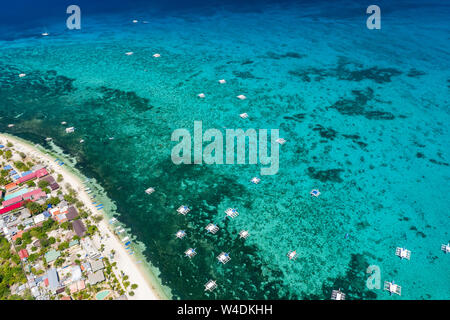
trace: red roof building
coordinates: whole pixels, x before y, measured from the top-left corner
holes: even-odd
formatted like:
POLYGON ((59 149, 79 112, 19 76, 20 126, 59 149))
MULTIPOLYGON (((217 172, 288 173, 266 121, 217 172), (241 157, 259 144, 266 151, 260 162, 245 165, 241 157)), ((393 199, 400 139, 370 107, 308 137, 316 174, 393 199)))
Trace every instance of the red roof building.
POLYGON ((17 197, 13 198, 3 202, 2 205, 5 207, 15 204, 23 200, 27 200, 36 201, 42 198, 46 197, 46 193, 44 192, 39 188, 39 189, 34 190, 26 193, 17 197))
POLYGON ((17 203, 13 205, 0 209, 0 214, 2 214, 10 212, 21 207, 24 203, 23 201, 18 203, 17 203))
POLYGON ((40 178, 45 176, 48 175, 47 169, 43 168, 24 176, 20 178, 15 182, 19 184, 26 182, 35 178, 40 178))
POLYGON ((26 249, 21 249, 18 254, 19 254, 19 256, 23 261, 23 259, 28 258, 29 254, 28 256, 28 253, 26 249))
POLYGON ((18 196, 13 198, 2 202, 2 206, 6 207, 10 205, 15 204, 23 200, 22 197, 23 196, 18 196))
POLYGON ((14 241, 19 238, 21 238, 24 232, 23 230, 19 230, 16 234, 12 236, 12 240, 14 241))
POLYGON ((16 188, 17 188, 17 184, 15 182, 11 182, 13 183, 10 183, 5 186, 5 190, 8 191, 12 190, 16 188))

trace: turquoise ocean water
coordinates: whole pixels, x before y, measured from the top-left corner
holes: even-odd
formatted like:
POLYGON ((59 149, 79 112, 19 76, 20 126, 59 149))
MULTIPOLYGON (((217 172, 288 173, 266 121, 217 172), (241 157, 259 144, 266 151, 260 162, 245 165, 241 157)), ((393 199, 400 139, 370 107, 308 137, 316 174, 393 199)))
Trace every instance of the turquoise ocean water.
POLYGON ((403 2, 382 4, 382 30, 367 30, 365 5, 349 1, 334 3, 289 3, 223 7, 216 10, 202 7, 162 12, 142 3, 132 9, 103 12, 92 10, 82 17, 82 30, 65 30, 65 12, 43 22, 19 27, 9 25, 0 36, 0 130, 49 147, 44 139, 51 136, 55 144, 76 161, 76 167, 85 175, 96 179, 114 204, 116 215, 142 245, 145 259, 160 271, 159 278, 176 299, 329 299, 332 289, 342 288, 349 299, 450 299, 450 259, 439 248, 450 241, 450 192, 449 103, 450 77, 449 7, 437 3, 403 2), (280 147, 280 169, 277 175, 263 176, 259 185, 250 184, 251 177, 259 176, 260 165, 174 165, 170 160, 172 131, 180 127, 193 131, 193 121, 203 121, 203 128, 280 129, 280 136, 288 141, 280 147), (402 297, 366 288, 367 266, 379 265, 382 280, 393 280, 402 286, 402 297), (394 255, 397 245, 412 250, 411 261, 401 260, 394 255), (235 206, 241 215, 233 220, 224 220, 224 209, 235 206), (229 252, 232 260, 224 266, 215 259, 221 251, 229 252), (211 293, 204 291, 204 284, 211 279, 217 280, 218 288, 211 293), (212 221, 221 228, 215 235, 206 234, 205 226, 212 221), (193 209, 187 216, 177 215, 176 209, 184 203, 193 209), (191 261, 183 255, 190 246, 198 253, 191 261), (62 121, 76 128, 75 133, 66 135, 62 121), (180 228, 188 233, 182 241, 173 236, 180 228), (293 262, 286 256, 289 250, 297 250, 298 258, 293 262), (245 240, 239 239, 238 231, 246 229, 251 235, 245 240), (314 187, 322 192, 317 199, 308 194, 314 187), (150 196, 143 193, 150 185, 158 190, 150 196), (250 117, 244 120, 238 116, 245 111, 250 117), (242 101, 235 97, 241 93, 248 97, 242 101), (227 84, 219 84, 218 79, 227 79, 227 84), (205 92, 204 100, 196 96, 205 92))

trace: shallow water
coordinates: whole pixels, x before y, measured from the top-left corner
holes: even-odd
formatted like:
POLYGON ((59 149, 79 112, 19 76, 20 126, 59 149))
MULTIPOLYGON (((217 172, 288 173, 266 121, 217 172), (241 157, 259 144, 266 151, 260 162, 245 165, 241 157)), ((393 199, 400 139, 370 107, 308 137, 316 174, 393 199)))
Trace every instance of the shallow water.
POLYGON ((342 288, 350 299, 392 299, 386 292, 366 289, 366 267, 377 264, 381 270, 381 280, 393 280, 402 286, 402 296, 394 299, 450 299, 449 256, 440 252, 440 245, 449 241, 449 80, 448 7, 407 1, 400 5, 382 4, 382 30, 365 29, 365 7, 350 1, 332 6, 321 3, 248 5, 240 9, 232 5, 216 11, 201 6, 175 11, 167 9, 164 14, 137 2, 134 10, 89 11, 79 31, 66 31, 57 14, 45 28, 51 36, 41 38, 42 27, 11 26, 1 34, 0 63, 0 130, 45 145, 46 136, 74 158, 81 172, 97 180, 117 207, 118 218, 145 247, 143 254, 160 270, 161 283, 171 288, 174 298, 272 299, 328 299, 332 289, 342 288), (287 141, 280 149, 280 172, 273 176, 263 176, 259 185, 250 184, 250 178, 259 175, 260 165, 174 165, 170 160, 172 131, 177 128, 193 129, 193 120, 201 120, 205 128, 277 128, 287 141), (411 261, 401 261, 394 255, 396 246, 404 246, 412 251, 411 261), (238 207, 239 218, 223 220, 225 208, 238 207), (231 262, 220 266, 216 258, 221 251, 230 252, 231 262), (217 279, 218 289, 206 294, 203 285, 210 279, 217 279), (221 228, 216 235, 206 234, 205 226, 212 221, 221 228), (187 216, 177 215, 176 209, 184 203, 193 209, 187 216), (196 248, 197 254, 191 261, 183 255, 188 247, 196 248), (62 121, 76 128, 75 133, 66 135, 62 121), (321 190, 320 198, 311 198, 308 192, 315 187, 321 190), (179 228, 188 233, 182 241, 173 236, 179 228), (286 255, 289 250, 297 250, 298 258, 291 262, 286 255), (237 232, 249 229, 249 239, 240 240, 237 232), (143 191, 151 185, 158 191, 148 196, 143 191), (245 111, 251 116, 245 121, 238 116, 245 111), (237 94, 246 94, 247 100, 236 100, 237 94), (227 79, 226 85, 219 85, 217 79, 227 79), (149 21, 133 25, 132 19, 149 21), (196 97, 202 91, 206 99, 196 97))

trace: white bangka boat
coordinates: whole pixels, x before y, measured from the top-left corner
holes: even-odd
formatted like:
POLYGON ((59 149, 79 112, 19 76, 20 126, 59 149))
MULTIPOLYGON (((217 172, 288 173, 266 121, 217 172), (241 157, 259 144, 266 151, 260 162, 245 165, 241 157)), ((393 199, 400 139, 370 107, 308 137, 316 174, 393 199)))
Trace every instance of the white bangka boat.
POLYGON ((177 210, 178 213, 184 215, 185 215, 189 212, 190 212, 191 209, 187 206, 184 205, 180 206, 177 210))
POLYGON ((217 286, 216 281, 210 280, 205 284, 205 291, 213 291, 217 286))
POLYGON ((245 100, 246 98, 246 96, 241 94, 242 95, 238 95, 237 98, 241 100, 245 100))
POLYGON ((345 300, 345 295, 340 289, 338 290, 333 290, 332 292, 331 299, 334 300, 345 300))
POLYGON ((243 239, 241 238, 245 239, 249 236, 249 232, 246 230, 241 230, 239 233, 240 238, 243 239))
POLYGON ((230 258, 228 253, 222 252, 222 254, 221 252, 217 258, 222 264, 225 264, 231 260, 231 258, 230 258))
POLYGON ((181 239, 182 239, 186 236, 186 232, 184 230, 181 230, 177 231, 176 235, 175 233, 176 238, 181 239))
POLYGON ((149 187, 149 188, 145 190, 145 193, 150 195, 151 194, 156 191, 155 190, 153 187, 149 187))
POLYGON ((391 295, 394 294, 402 295, 401 294, 401 287, 393 282, 394 281, 390 282, 386 281, 384 283, 384 290, 389 291, 391 295))
POLYGON ((397 247, 396 250, 395 254, 402 259, 405 259, 410 260, 411 252, 411 251, 404 248, 397 247))
POLYGON ((290 250, 292 251, 289 251, 287 255, 290 260, 294 260, 296 259, 298 255, 296 251, 294 250, 290 250))
POLYGON ((232 208, 228 208, 225 212, 227 217, 233 218, 232 219, 237 217, 239 214, 237 210, 237 209, 232 208))
POLYGON ((191 258, 193 258, 196 254, 195 249, 191 248, 189 248, 189 249, 185 251, 185 256, 191 258))
POLYGON ((211 223, 209 224, 204 228, 210 233, 215 234, 219 229, 220 228, 216 225, 211 223))
POLYGON ((321 194, 319 190, 317 189, 313 189, 310 193, 311 196, 317 197, 321 194))

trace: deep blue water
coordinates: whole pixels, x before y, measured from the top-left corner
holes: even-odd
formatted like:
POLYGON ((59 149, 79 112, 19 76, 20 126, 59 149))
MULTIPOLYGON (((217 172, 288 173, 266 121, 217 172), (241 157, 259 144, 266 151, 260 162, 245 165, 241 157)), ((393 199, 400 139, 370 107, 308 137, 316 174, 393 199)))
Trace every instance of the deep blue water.
POLYGON ((449 256, 440 251, 440 245, 449 242, 449 180, 450 176, 449 129, 449 5, 436 1, 381 1, 382 30, 367 30, 365 21, 368 2, 352 1, 323 2, 313 1, 194 1, 77 1, 82 11, 82 30, 65 30, 67 1, 29 1, 25 8, 21 1, 5 6, 0 16, 0 130, 49 147, 57 146, 76 161, 77 168, 100 184, 112 202, 106 207, 127 227, 150 264, 159 269, 161 283, 171 289, 174 298, 224 299, 329 299, 332 289, 342 288, 350 299, 449 299, 450 293, 449 256), (249 180, 259 174, 260 165, 175 165, 170 161, 172 131, 181 127, 192 131, 195 120, 202 121, 204 128, 251 128, 278 129, 287 142, 280 149, 280 171, 275 176, 264 176, 257 186, 249 180), (403 287, 402 297, 392 297, 381 290, 369 290, 365 284, 369 264, 381 268, 381 280, 394 280, 403 287), (394 255, 396 246, 404 246, 412 251, 411 261, 400 260, 394 255), (240 214, 236 220, 222 220, 227 207, 238 207, 240 214), (220 266, 215 257, 222 251, 230 252, 231 262, 220 266), (210 279, 218 280, 218 289, 205 294, 203 285, 210 279), (212 221, 221 227, 216 235, 206 234, 204 227, 212 221), (176 208, 185 203, 193 209, 186 217, 177 215, 176 208), (197 248, 197 255, 191 261, 182 254, 190 247, 197 248), (73 135, 65 134, 62 120, 77 128, 73 135), (180 241, 173 236, 178 229, 186 230, 188 236, 180 241), (297 250, 298 260, 290 261, 286 255, 289 250, 297 250), (313 187, 321 190, 319 199, 308 195, 313 187), (158 191, 148 197, 143 191, 151 185, 158 191), (249 230, 249 239, 239 239, 238 231, 249 230), (46 145, 45 137, 52 137, 55 145, 46 145), (245 111, 250 115, 245 121, 238 116, 245 111), (247 100, 235 99, 238 94, 246 94, 247 100), (228 80, 224 86, 218 83, 219 78, 228 80), (203 91, 205 100, 196 96, 203 91))

